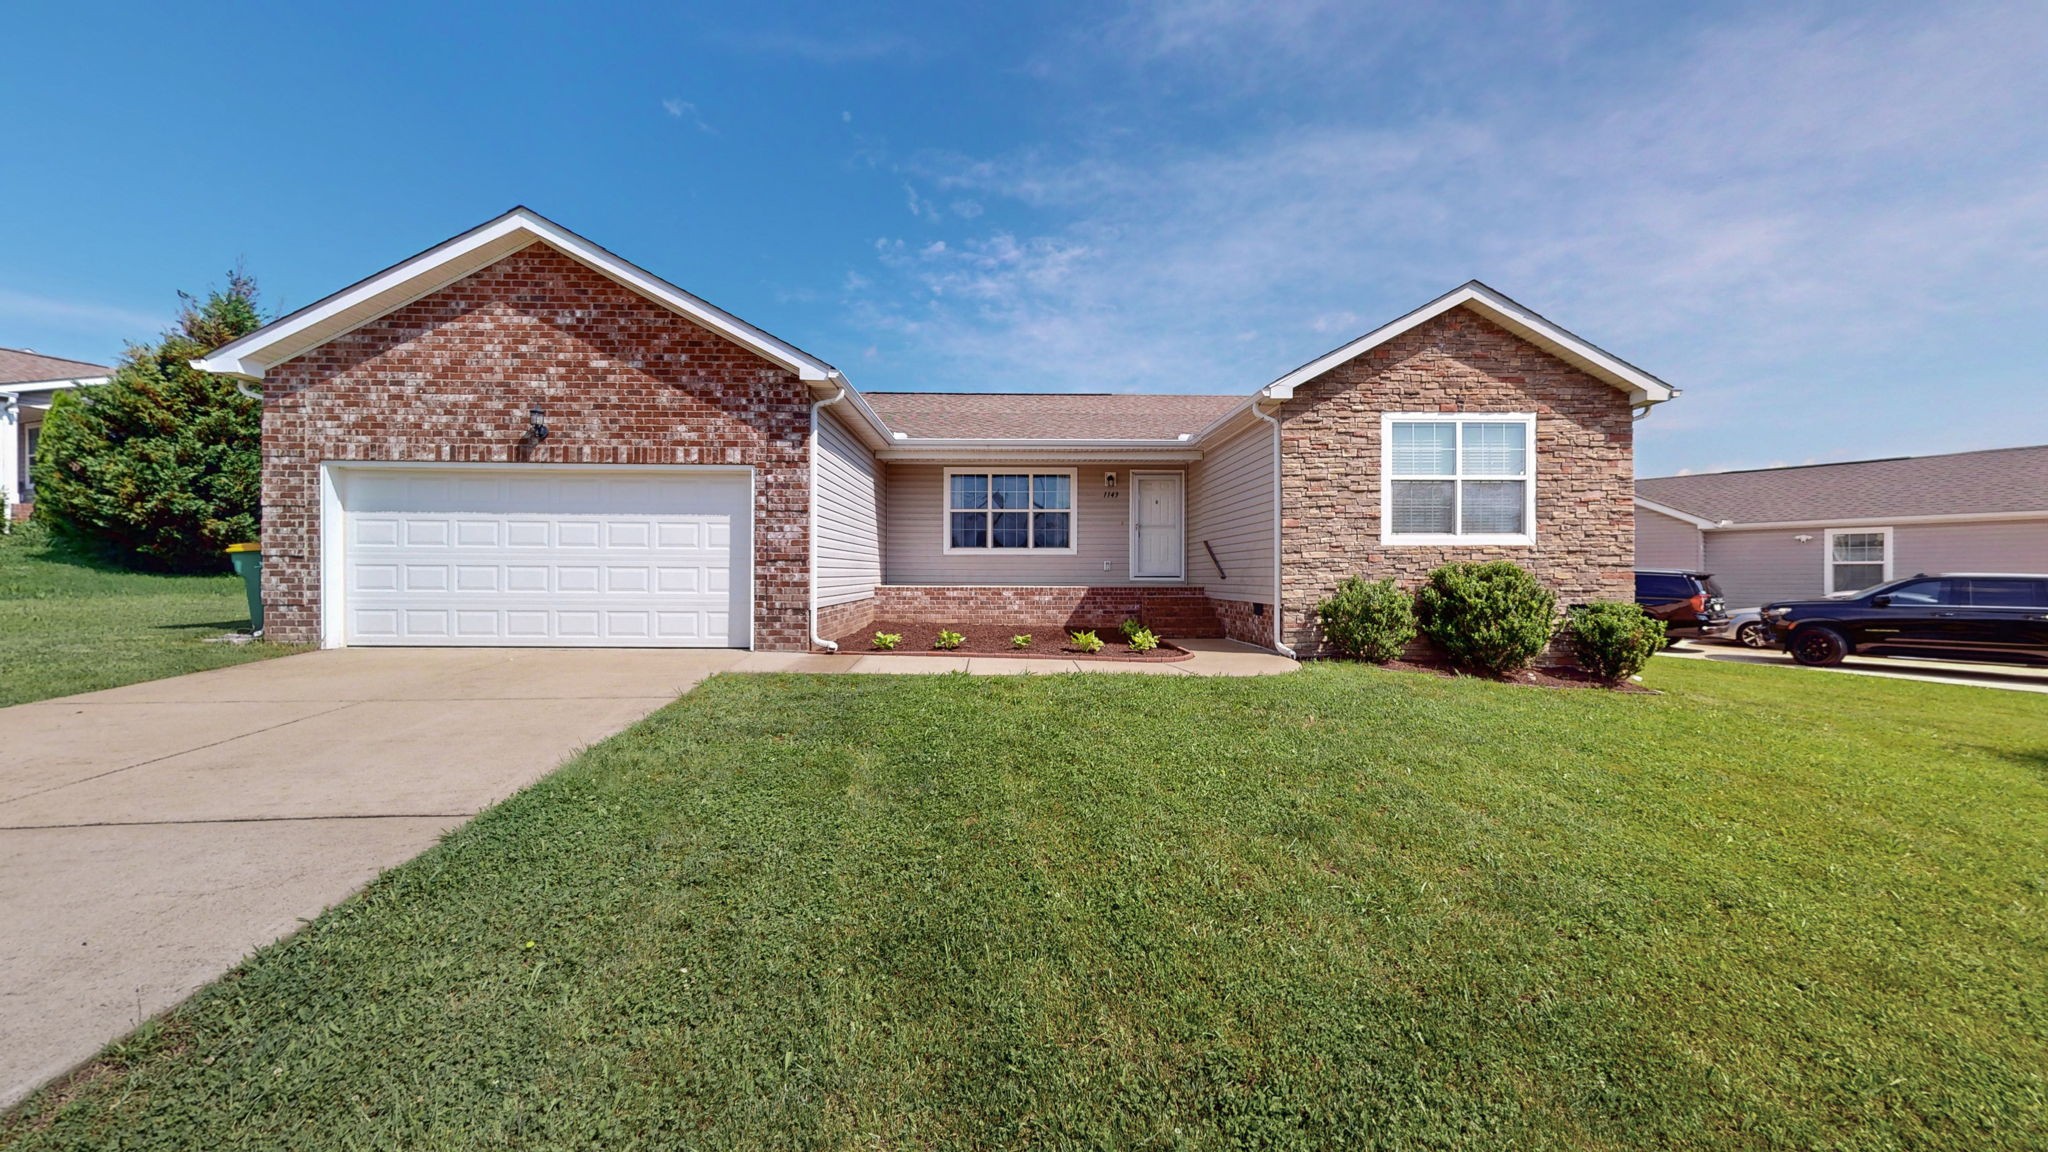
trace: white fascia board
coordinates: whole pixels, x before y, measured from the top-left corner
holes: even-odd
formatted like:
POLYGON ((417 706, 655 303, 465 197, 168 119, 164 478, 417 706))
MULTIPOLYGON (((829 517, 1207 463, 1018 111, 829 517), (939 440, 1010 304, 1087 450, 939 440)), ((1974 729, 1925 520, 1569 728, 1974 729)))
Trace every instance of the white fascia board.
POLYGON ((259 381, 270 366, 310 350, 537 242, 545 242, 586 266, 726 337, 812 382, 831 378, 832 366, 646 271, 528 209, 519 207, 257 330, 192 363, 201 370, 259 381))
POLYGON ((1633 498, 1635 506, 1664 516, 1682 521, 1702 530, 1715 528, 1719 526, 1717 522, 1662 504, 1638 496, 1633 498))
POLYGON ((924 461, 958 463, 982 460, 1089 462, 1112 460, 1186 462, 1202 459, 1203 453, 1188 441, 1042 440, 965 440, 898 439, 876 456, 885 461, 924 461))
POLYGON ((1273 400, 1289 400, 1296 388, 1424 323, 1460 306, 1470 306, 1497 324, 1609 384, 1628 393, 1633 403, 1646 406, 1667 401, 1679 393, 1670 385, 1587 342, 1475 280, 1284 375, 1261 390, 1260 395, 1273 400))
POLYGON ((1736 532, 1761 530, 1889 527, 1897 525, 1933 525, 2048 520, 2048 507, 2044 509, 2003 512, 1928 514, 1900 516, 1843 518, 1820 518, 1789 521, 1754 522, 1738 522, 1711 525, 1708 530, 1720 532, 1736 532))
MULTIPOLYGON (((846 389, 847 402, 860 418, 857 422, 850 422, 855 433, 871 451, 878 451, 898 443, 884 421, 870 406, 863 395, 836 369, 830 372, 828 383, 846 389)), ((818 388, 813 391, 821 395, 830 391, 830 388, 818 388)))

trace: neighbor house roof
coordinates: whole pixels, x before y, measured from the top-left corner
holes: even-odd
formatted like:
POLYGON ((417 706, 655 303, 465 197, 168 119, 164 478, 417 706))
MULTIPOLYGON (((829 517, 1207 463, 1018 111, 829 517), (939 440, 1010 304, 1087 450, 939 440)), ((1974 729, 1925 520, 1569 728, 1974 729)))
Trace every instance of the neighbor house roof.
POLYGON ((1640 479, 1636 483, 1637 498, 1721 525, 1814 523, 1895 518, 2048 512, 2048 445, 1937 455, 1640 479))
POLYGON ((40 354, 29 350, 0 347, 0 387, 16 384, 37 383, 84 378, 96 378, 106 376, 111 369, 103 365, 40 354))
POLYGON ((1209 395, 1070 393, 1055 394, 907 392, 865 392, 861 393, 891 431, 915 438, 968 439, 1129 440, 1173 440, 1198 434, 1216 420, 1244 404, 1243 396, 1209 395))

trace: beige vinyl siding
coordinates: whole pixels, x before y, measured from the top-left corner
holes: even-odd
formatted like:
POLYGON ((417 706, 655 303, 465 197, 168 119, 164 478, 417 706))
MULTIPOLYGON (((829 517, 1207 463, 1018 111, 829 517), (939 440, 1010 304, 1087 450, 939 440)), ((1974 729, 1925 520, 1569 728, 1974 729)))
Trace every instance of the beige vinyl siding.
POLYGON ((874 587, 882 581, 883 468, 870 451, 844 427, 828 407, 819 413, 816 491, 817 506, 816 579, 820 606, 860 600, 872 595, 874 587))
POLYGON ((1964 571, 2030 573, 2048 573, 2048 518, 2023 521, 1992 521, 1956 524, 1909 524, 1896 526, 1893 531, 1894 576, 1904 576, 1919 572, 1964 571))
MULTIPOLYGON (((1731 607, 1752 607, 1778 600, 1814 599, 1825 595, 1824 552, 1827 524, 1807 527, 1717 530, 1704 533, 1707 571, 1713 572, 1731 607)), ((1944 524, 1905 524, 1892 526, 1892 577, 1925 572, 1968 571, 2048 572, 2048 519, 1944 524)), ((1872 530, 1862 525, 1839 529, 1846 531, 1872 530)))
MULTIPOLYGON (((1059 471, 1071 469, 1075 473, 1073 530, 1076 547, 1074 553, 1033 553, 1027 550, 990 551, 986 554, 946 554, 945 465, 896 462, 888 465, 883 538, 887 584, 994 584, 1099 586, 1129 584, 1129 463, 1100 461, 1080 464, 1010 463, 986 468, 1000 472, 1059 471), (1116 472, 1117 488, 1104 489, 1103 473, 1116 472)), ((1181 464, 1138 464, 1140 471, 1181 471, 1181 464)), ((1148 585, 1176 586, 1183 582, 1147 580, 1148 585)), ((962 460, 951 467, 978 468, 985 466, 962 460)))
POLYGON ((1205 450, 1204 458, 1189 468, 1187 573, 1189 581, 1219 598, 1269 603, 1274 601, 1272 582, 1274 557, 1273 430, 1261 422, 1222 444, 1205 450), (1213 561, 1205 542, 1216 551, 1213 561))
POLYGON ((1637 568, 1658 569, 1692 569, 1702 564, 1703 555, 1702 533, 1693 524, 1638 506, 1635 510, 1635 564, 1637 568))

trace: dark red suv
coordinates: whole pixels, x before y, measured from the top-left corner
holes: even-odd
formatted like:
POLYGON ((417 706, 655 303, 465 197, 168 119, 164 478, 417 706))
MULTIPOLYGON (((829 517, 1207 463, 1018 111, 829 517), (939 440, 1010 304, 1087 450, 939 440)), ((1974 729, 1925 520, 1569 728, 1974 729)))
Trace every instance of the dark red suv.
POLYGON ((1667 637, 1673 640, 1697 636, 1725 625, 1729 620, 1721 592, 1713 582, 1712 574, 1673 570, 1637 570, 1635 574, 1636 602, 1653 617, 1665 621, 1667 637))

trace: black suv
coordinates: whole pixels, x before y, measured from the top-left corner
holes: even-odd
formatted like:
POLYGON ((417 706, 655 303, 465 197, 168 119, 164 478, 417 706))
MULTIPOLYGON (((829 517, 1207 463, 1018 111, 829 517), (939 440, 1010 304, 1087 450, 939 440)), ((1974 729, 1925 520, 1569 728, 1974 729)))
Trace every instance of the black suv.
POLYGON ((1955 573, 1917 576, 1884 583, 1843 599, 1773 603, 1762 608, 1762 619, 1777 640, 1799 663, 1819 666, 1836 664, 1852 652, 1873 655, 1892 654, 2016 663, 2048 663, 2048 575, 1955 573))
POLYGON ((1727 625, 1728 617, 1721 593, 1710 574, 1673 570, 1637 570, 1635 574, 1636 601, 1649 615, 1666 622, 1666 636, 1675 640, 1685 635, 1696 636, 1727 625))

